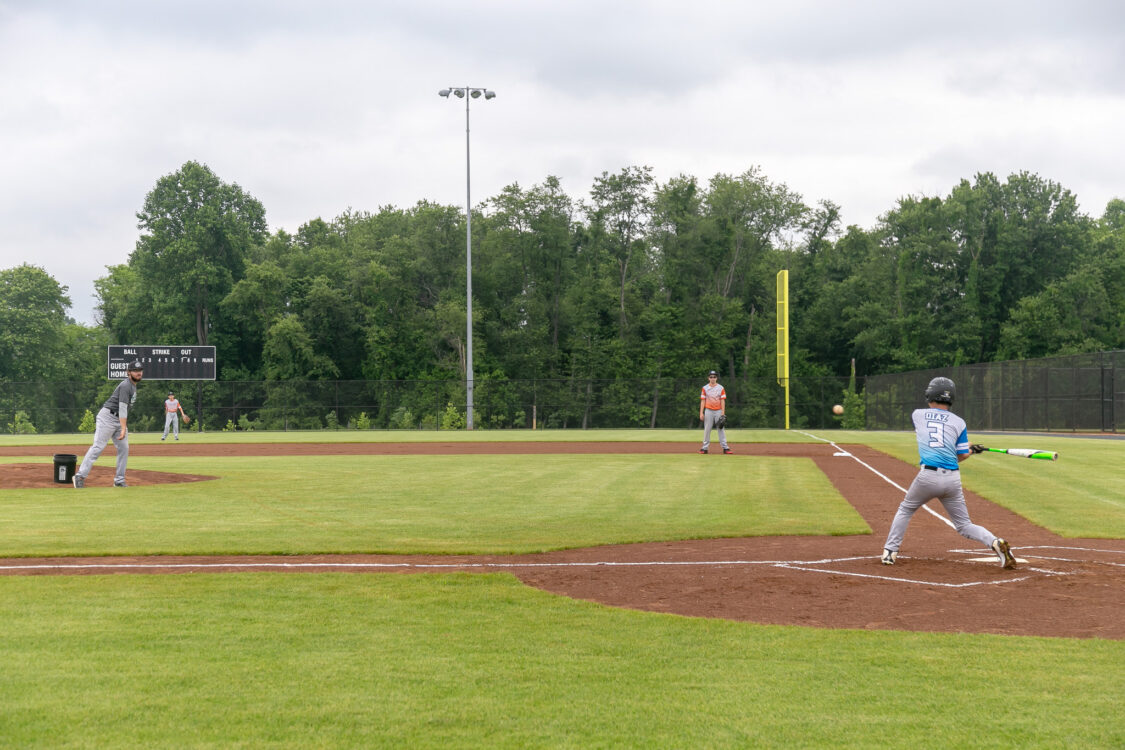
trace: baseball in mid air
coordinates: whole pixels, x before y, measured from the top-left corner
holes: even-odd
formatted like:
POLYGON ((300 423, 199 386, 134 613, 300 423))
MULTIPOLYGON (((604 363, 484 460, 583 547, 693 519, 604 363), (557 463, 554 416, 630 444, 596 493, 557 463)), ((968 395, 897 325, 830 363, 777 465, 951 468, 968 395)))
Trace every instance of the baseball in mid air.
POLYGON ((840 415, 844 414, 844 409, 842 405, 838 404, 832 407, 833 414, 840 415))

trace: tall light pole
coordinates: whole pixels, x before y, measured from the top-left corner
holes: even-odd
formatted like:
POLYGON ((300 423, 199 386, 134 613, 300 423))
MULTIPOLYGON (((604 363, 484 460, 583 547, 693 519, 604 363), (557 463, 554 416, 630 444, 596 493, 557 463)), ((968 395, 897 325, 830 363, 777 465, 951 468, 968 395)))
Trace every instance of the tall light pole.
POLYGON ((471 431, 474 427, 473 402, 474 377, 473 372, 472 295, 471 230, 470 163, 470 142, 469 109, 470 100, 483 96, 487 100, 495 98, 495 92, 484 88, 466 87, 451 87, 439 90, 438 95, 448 99, 450 95, 465 99, 466 107, 466 271, 467 307, 466 360, 466 428, 471 431))

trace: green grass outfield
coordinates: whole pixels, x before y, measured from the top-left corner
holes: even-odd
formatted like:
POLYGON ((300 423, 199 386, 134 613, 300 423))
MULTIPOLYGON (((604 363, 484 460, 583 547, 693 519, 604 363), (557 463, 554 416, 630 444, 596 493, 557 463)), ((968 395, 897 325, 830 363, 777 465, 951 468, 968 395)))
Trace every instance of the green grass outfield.
MULTIPOLYGON (((508 575, 190 574, 169 576, 0 577, 0 747, 1011 747, 1125 747, 1120 707, 1125 691, 1125 643, 1117 641, 832 630, 767 626, 614 609, 528 589, 508 575)), ((290 552, 342 541, 401 540, 406 550, 425 542, 445 551, 504 546, 569 546, 576 538, 695 537, 729 533, 724 525, 755 512, 752 533, 855 533, 856 515, 832 492, 820 494, 811 462, 795 459, 776 473, 771 459, 689 455, 527 456, 509 471, 480 457, 221 458, 208 470, 194 458, 136 458, 130 468, 223 474, 220 482, 115 490, 0 490, 0 554, 42 554, 32 549, 120 548, 135 551, 207 548, 217 538, 234 547, 260 545, 290 552), (375 474, 386 489, 364 490, 375 474), (789 482, 814 481, 799 492, 789 482)), ((1040 447, 1061 451, 1060 462, 1038 462, 997 455, 973 457, 964 478, 970 487, 1059 533, 1120 538, 1125 527, 1119 442, 1071 439, 1040 447)), ((697 432, 420 433, 411 439, 678 439, 692 449, 697 432)), ((816 432, 841 443, 864 442, 913 462, 912 436, 905 433, 854 433, 816 432)), ((811 440, 796 433, 731 431, 731 442, 811 440)), ((256 441, 263 435, 208 434, 184 439, 256 441)), ((90 436, 50 436, 43 446, 86 443, 90 436)), ((325 440, 323 433, 276 433, 288 439, 325 440)), ((27 443, 23 436, 4 436, 0 444, 27 443)), ((399 440, 401 433, 375 433, 376 438, 399 440)))

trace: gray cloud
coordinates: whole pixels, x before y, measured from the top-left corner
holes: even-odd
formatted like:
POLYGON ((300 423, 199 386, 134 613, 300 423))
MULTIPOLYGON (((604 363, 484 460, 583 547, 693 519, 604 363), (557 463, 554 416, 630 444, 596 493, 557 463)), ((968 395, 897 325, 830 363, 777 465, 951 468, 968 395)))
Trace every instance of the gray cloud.
POLYGON ((435 96, 446 85, 485 85, 499 91, 497 100, 473 104, 473 195, 480 201, 513 181, 529 186, 555 173, 574 197, 583 197, 596 175, 632 164, 652 164, 660 181, 685 172, 705 180, 718 171, 737 173, 756 165, 814 202, 825 197, 843 205, 844 221, 868 226, 903 193, 945 194, 959 179, 983 171, 1036 171, 1071 188, 1095 214, 1116 193, 1125 152, 1118 133, 1125 110, 1121 32, 1125 6, 1101 2, 949 2, 930 7, 890 1, 697 2, 573 0, 569 2, 418 0, 408 2, 258 0, 143 3, 138 0, 0 2, 0 266, 36 261, 71 288, 75 316, 90 322, 92 283, 108 264, 125 262, 137 238, 134 214, 157 179, 195 158, 263 201, 272 228, 294 229, 314 217, 429 200, 458 205, 464 201, 464 106, 435 96))

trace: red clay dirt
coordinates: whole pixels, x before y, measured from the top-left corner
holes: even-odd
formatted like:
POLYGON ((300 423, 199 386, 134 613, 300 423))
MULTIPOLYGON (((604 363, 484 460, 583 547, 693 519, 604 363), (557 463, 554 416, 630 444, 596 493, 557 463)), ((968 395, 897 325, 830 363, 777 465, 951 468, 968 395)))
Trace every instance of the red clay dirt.
MULTIPOLYGON (((819 444, 736 444, 734 456, 699 456, 697 460, 750 461, 760 455, 810 458, 873 529, 872 535, 825 537, 753 537, 595 547, 533 555, 497 556, 337 555, 291 556, 76 558, 0 558, 0 574, 25 575, 66 574, 230 572, 253 570, 379 572, 509 572, 526 584, 563 595, 633 609, 764 623, 821 627, 1125 639, 1125 540, 1062 538, 972 493, 966 493, 973 520, 1009 540, 1021 563, 1016 571, 1002 570, 988 551, 957 535, 949 526, 923 509, 914 516, 897 566, 880 565, 881 543, 903 493, 888 481, 907 487, 918 468, 864 446, 819 444)), ((132 446, 133 456, 286 455, 391 455, 593 453, 694 453, 693 443, 529 442, 449 443, 195 445, 188 443, 132 446)), ((0 464, 0 488, 19 486, 69 488, 52 482, 50 464, 0 464), (27 477, 24 484, 14 485, 17 475, 27 477)), ((203 480, 209 477, 129 470, 130 485, 203 480)), ((84 454, 86 446, 0 449, 0 456, 33 455, 48 459, 53 452, 84 454)), ((96 465, 88 485, 112 484, 112 467, 96 465)), ((975 457, 975 461, 1010 459, 975 457)))
MULTIPOLYGON (((0 489, 53 488, 74 490, 72 483, 55 483, 53 475, 53 463, 17 463, 15 464, 0 464, 0 489)), ((163 484, 196 482, 216 479, 219 477, 212 476, 129 469, 126 478, 129 486, 141 486, 163 484)), ((91 487, 113 487, 115 470, 113 465, 100 465, 94 464, 84 486, 91 487)), ((77 454, 80 463, 84 452, 77 454)))

